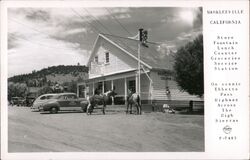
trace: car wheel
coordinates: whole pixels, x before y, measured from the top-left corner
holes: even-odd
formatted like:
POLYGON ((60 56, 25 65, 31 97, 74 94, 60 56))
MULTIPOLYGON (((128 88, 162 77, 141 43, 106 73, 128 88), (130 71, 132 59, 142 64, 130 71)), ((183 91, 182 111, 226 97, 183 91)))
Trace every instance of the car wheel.
POLYGON ((50 110, 51 115, 52 114, 56 114, 58 111, 59 110, 55 107, 52 107, 50 110))

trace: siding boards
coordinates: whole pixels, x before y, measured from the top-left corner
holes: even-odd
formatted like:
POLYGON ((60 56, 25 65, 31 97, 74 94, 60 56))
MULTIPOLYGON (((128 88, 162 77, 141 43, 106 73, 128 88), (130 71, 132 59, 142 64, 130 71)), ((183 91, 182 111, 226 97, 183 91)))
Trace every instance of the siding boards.
POLYGON ((148 86, 150 86, 150 82, 148 78, 145 74, 141 74, 141 100, 150 100, 150 96, 149 92, 151 91, 149 91, 150 87, 148 86))
MULTIPOLYGON (((98 60, 99 62, 103 62, 104 64, 105 65, 101 66, 101 70, 104 76, 107 74, 109 74, 120 71, 123 71, 136 68, 137 66, 137 62, 115 46, 114 46, 102 38, 101 38, 97 44, 98 45, 99 45, 96 50, 96 53, 93 54, 98 55, 98 60), (108 52, 109 52, 109 63, 105 64, 106 60, 105 53, 108 52)), ((90 78, 92 78, 99 75, 91 74, 90 73, 90 78)), ((93 58, 92 57, 91 61, 94 61, 94 57, 95 57, 94 55, 93 58)))
POLYGON ((153 80, 153 96, 155 100, 186 100, 184 101, 193 100, 198 101, 202 100, 202 99, 196 96, 191 95, 186 92, 182 92, 178 87, 177 83, 173 80, 162 80, 160 76, 159 76, 157 72, 154 71, 150 73, 151 77, 153 80), (168 86, 170 90, 171 94, 171 98, 168 98, 166 94, 166 86, 168 86))

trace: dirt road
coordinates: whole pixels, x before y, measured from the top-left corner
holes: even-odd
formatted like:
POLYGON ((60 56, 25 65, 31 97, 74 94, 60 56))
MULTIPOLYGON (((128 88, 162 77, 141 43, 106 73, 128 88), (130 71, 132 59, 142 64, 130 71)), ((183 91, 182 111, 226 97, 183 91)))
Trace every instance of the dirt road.
POLYGON ((204 151, 204 115, 192 115, 170 114, 156 112, 152 113, 144 113, 141 115, 127 115, 123 112, 119 112, 107 109, 106 115, 102 115, 100 111, 98 111, 89 117, 84 113, 79 113, 73 112, 53 114, 46 114, 38 112, 32 112, 28 107, 9 107, 9 121, 8 125, 9 129, 9 152, 63 152, 68 151, 72 152, 101 151, 125 152, 123 151, 133 152, 156 151, 160 152, 181 151, 204 151))

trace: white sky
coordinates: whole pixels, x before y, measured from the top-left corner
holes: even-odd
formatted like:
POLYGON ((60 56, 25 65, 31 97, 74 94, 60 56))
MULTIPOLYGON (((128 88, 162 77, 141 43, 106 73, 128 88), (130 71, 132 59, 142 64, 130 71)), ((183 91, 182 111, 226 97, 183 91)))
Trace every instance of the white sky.
POLYGON ((50 66, 61 65, 75 65, 79 63, 84 66, 88 60, 94 42, 99 32, 112 34, 127 37, 136 35, 140 27, 148 30, 149 34, 149 41, 159 42, 162 43, 161 48, 166 50, 170 49, 176 51, 178 47, 193 39, 198 34, 202 32, 202 21, 196 16, 201 14, 198 8, 108 8, 76 8, 78 9, 64 8, 9 8, 8 13, 8 76, 29 73, 33 70, 39 70, 50 66), (121 23, 124 27, 120 26, 121 23), (126 30, 130 32, 129 34, 126 30))

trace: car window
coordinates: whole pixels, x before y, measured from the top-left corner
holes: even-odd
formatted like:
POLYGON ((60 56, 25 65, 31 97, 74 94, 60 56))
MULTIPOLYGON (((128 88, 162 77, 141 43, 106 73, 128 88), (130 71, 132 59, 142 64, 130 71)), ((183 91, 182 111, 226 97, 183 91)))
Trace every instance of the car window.
POLYGON ((68 95, 68 97, 67 95, 68 99, 76 99, 77 98, 76 95, 68 95))
POLYGON ((55 95, 54 94, 53 99, 61 99, 63 97, 59 95, 55 95))
POLYGON ((47 99, 51 99, 55 96, 52 95, 49 95, 48 94, 47 99))
POLYGON ((41 100, 45 100, 46 98, 46 96, 43 96, 39 99, 41 100))

